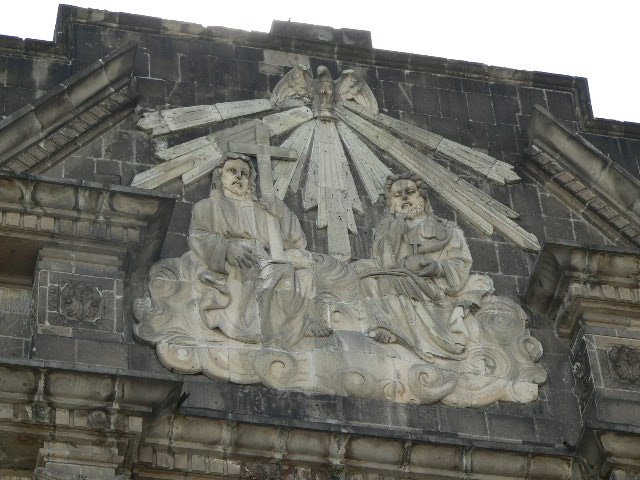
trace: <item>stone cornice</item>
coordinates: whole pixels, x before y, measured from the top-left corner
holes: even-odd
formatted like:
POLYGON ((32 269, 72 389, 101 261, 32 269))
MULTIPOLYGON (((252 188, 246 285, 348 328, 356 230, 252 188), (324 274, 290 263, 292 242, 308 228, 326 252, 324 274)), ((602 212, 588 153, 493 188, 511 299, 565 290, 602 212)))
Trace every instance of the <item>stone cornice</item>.
POLYGON ((180 394, 182 383, 177 375, 152 373, 76 364, 43 360, 15 359, 0 359, 0 375, 3 381, 0 390, 0 403, 4 402, 12 404, 37 402, 42 407, 70 409, 79 408, 109 408, 115 411, 136 415, 158 413, 167 406, 174 405, 180 394))
MULTIPOLYGON (((95 25, 138 32, 181 37, 189 37, 253 47, 287 51, 382 67, 405 69, 459 77, 565 91, 574 93, 577 102, 576 109, 580 125, 585 131, 597 134, 630 138, 640 138, 640 124, 593 117, 587 78, 499 67, 473 62, 370 48, 363 39, 367 32, 354 30, 361 39, 357 41, 344 41, 350 29, 333 30, 327 41, 314 40, 291 34, 291 28, 284 30, 272 27, 272 33, 267 33, 219 27, 206 27, 198 24, 168 20, 146 16, 89 9, 66 5, 60 5, 58 13, 55 37, 56 43, 63 52, 71 48, 71 30, 74 23, 95 25)), ((329 29, 325 27, 312 26, 321 29, 329 29)))
POLYGON ((0 236, 5 241, 13 240, 23 255, 22 260, 31 258, 34 263, 40 247, 53 246, 74 250, 81 250, 117 256, 124 263, 123 268, 131 274, 144 274, 149 264, 158 256, 165 235, 175 199, 170 195, 127 187, 72 180, 56 180, 37 177, 0 174, 0 236))
POLYGON ((137 46, 133 44, 122 47, 110 53, 102 59, 94 62, 30 104, 26 105, 0 122, 0 168, 17 173, 25 172, 36 173, 43 172, 77 150, 133 112, 137 94, 130 86, 135 55, 137 46))
POLYGON ((530 139, 530 146, 525 167, 530 170, 539 171, 538 177, 544 177, 543 181, 557 185, 582 206, 586 216, 596 217, 596 226, 603 222, 608 226, 603 231, 606 235, 608 230, 613 231, 633 245, 640 245, 640 181, 597 149, 576 132, 572 132, 541 107, 536 106, 528 131, 530 139))
MULTIPOLYGON (((550 454, 472 447, 467 445, 423 442, 404 438, 389 439, 336 431, 319 430, 198 417, 176 412, 182 385, 179 375, 142 373, 102 367, 47 361, 0 359, 0 434, 10 438, 28 438, 37 446, 40 441, 55 440, 59 448, 74 449, 88 445, 120 445, 120 452, 128 452, 123 468, 134 470, 140 478, 186 474, 200 476, 223 474, 232 477, 245 477, 243 470, 252 468, 255 462, 278 463, 290 469, 342 472, 375 472, 395 477, 399 471, 416 478, 460 478, 461 473, 473 478, 569 480, 575 477, 578 466, 571 454, 550 454), (55 437, 47 435, 55 425, 55 437)), ((33 461, 38 450, 32 449, 33 461)))
POLYGON ((24 39, 14 36, 0 35, 0 52, 12 55, 21 55, 37 57, 56 58, 61 62, 69 63, 69 58, 54 42, 30 38, 24 39))
POLYGON ((577 467, 575 460, 568 456, 559 456, 491 450, 457 445, 435 444, 405 440, 385 439, 345 433, 251 424, 178 415, 164 416, 149 423, 140 452, 140 464, 136 469, 142 478, 152 477, 154 472, 169 470, 194 474, 232 474, 241 475, 240 462, 279 462, 290 467, 303 467, 321 470, 359 472, 365 471, 391 475, 403 472, 413 478, 460 478, 461 473, 473 478, 545 479, 549 480, 574 478, 577 467))
MULTIPOLYGON (((174 408, 180 395, 182 384, 179 377, 169 374, 154 375, 147 372, 136 372, 90 365, 80 365, 63 362, 24 360, 0 358, 0 438, 5 446, 28 445, 24 447, 3 449, 3 466, 42 467, 46 461, 54 461, 56 456, 62 465, 72 465, 76 472, 84 465, 93 468, 106 465, 113 470, 125 459, 135 456, 145 419, 161 414, 168 408, 174 408)), ((71 475, 55 475, 57 469, 36 468, 35 478, 68 479, 71 475)), ((102 478, 94 474, 89 478, 102 478)))
POLYGON ((640 250, 584 246, 578 245, 547 243, 542 248, 525 297, 525 302, 537 313, 555 325, 558 335, 571 338, 580 324, 618 328, 635 328, 640 326, 640 250))

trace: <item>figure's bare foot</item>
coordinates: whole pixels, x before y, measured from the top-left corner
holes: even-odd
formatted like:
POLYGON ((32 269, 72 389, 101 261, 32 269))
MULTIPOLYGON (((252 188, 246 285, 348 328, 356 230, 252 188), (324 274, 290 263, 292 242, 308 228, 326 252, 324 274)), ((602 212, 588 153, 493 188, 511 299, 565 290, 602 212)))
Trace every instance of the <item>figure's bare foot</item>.
POLYGON ((369 331, 369 336, 379 343, 387 344, 392 343, 396 343, 396 336, 387 330, 381 327, 377 327, 369 331))
POLYGON ((305 337, 326 337, 332 334, 333 332, 332 328, 326 322, 322 321, 323 322, 312 322, 307 328, 305 332, 305 337))

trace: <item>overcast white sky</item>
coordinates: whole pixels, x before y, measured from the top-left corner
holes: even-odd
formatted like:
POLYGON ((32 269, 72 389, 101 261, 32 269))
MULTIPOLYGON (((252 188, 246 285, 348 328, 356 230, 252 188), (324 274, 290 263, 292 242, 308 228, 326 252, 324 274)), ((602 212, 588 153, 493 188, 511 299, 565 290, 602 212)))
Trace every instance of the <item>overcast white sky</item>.
MULTIPOLYGON (((294 0, 268 1, 240 0, 210 1, 180 0, 169 1, 159 0, 69 0, 73 5, 141 14, 214 26, 220 26, 268 32, 273 19, 328 25, 337 28, 350 28, 371 30, 374 48, 416 53, 484 63, 499 66, 588 77, 593 109, 597 117, 640 122, 640 63, 638 59, 640 2, 633 0, 528 0, 463 0, 415 1, 393 0, 375 2, 321 0, 309 1, 294 0)), ((0 19, 0 34, 51 40, 57 12, 57 0, 5 1, 0 19)))

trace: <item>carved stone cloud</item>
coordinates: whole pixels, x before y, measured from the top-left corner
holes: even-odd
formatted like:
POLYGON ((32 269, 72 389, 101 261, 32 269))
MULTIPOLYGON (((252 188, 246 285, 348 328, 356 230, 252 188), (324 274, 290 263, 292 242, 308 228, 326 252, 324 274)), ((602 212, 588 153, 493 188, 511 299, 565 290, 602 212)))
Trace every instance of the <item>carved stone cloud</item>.
POLYGON ((213 193, 195 205, 189 233, 190 250, 180 258, 163 259, 151 268, 148 278, 148 295, 135 300, 136 336, 156 346, 157 355, 166 367, 178 373, 201 373, 218 380, 244 384, 262 383, 273 388, 392 400, 407 403, 441 402, 460 407, 483 406, 499 400, 525 403, 537 399, 539 385, 546 380, 546 371, 536 364, 542 354, 541 344, 527 333, 525 312, 513 301, 494 295, 490 278, 470 273, 472 261, 462 230, 454 224, 433 215, 426 190, 427 186, 420 176, 410 173, 389 177, 384 185, 388 214, 377 227, 371 258, 348 263, 333 255, 309 252, 298 219, 279 198, 255 197, 256 172, 248 156, 227 153, 213 172, 213 193), (282 253, 274 254, 274 237, 279 237, 282 253))

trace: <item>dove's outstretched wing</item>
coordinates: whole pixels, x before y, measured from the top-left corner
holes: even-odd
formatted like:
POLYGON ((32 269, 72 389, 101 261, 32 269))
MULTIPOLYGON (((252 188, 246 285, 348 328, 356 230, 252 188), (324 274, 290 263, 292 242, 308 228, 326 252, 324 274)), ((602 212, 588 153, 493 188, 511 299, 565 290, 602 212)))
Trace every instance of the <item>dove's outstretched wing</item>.
POLYGON ((273 91, 271 97, 272 104, 277 107, 289 107, 305 105, 311 103, 312 93, 313 76, 309 67, 301 65, 296 65, 278 82, 273 91))
POLYGON ((353 70, 349 69, 342 72, 341 77, 336 81, 336 85, 339 101, 344 102, 350 100, 365 108, 368 113, 375 114, 379 111, 377 102, 373 93, 369 87, 359 75, 353 70))

